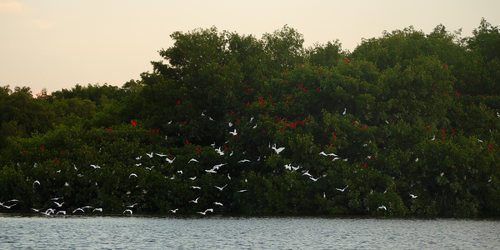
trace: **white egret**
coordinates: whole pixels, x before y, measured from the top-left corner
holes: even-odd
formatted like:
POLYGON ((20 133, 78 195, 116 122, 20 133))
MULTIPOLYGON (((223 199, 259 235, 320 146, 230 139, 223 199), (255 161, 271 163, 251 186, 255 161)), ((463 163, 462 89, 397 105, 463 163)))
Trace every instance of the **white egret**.
POLYGON ((344 192, 348 187, 348 185, 347 185, 343 188, 337 188, 335 189, 341 192, 344 192))

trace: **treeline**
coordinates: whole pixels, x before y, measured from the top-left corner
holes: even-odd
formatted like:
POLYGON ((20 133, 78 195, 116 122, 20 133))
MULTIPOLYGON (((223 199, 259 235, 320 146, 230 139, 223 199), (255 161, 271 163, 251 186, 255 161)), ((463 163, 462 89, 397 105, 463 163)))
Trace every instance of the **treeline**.
POLYGON ((305 49, 302 35, 288 26, 258 38, 226 31, 220 32, 215 28, 173 33, 174 46, 159 51, 164 60, 152 63, 154 71, 141 74, 141 80, 132 80, 119 87, 104 85, 90 85, 33 96, 29 88, 0 87, 0 212, 46 212, 48 208, 69 213, 84 206, 103 209, 103 213, 121 213, 126 209, 140 213, 192 215, 213 208, 213 214, 234 215, 310 215, 333 216, 367 215, 445 217, 480 217, 500 215, 500 166, 499 162, 500 88, 500 34, 498 28, 483 20, 471 37, 463 38, 439 25, 428 35, 411 27, 384 33, 382 37, 365 40, 352 52, 344 51, 338 41, 305 49))

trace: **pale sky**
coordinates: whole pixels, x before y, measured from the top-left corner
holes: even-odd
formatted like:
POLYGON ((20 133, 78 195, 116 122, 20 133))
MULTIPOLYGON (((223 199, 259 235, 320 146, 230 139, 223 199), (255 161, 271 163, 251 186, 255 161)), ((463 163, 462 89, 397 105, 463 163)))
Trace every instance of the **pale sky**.
POLYGON ((250 1, 236 0, 19 0, 0 0, 0 86, 29 86, 35 94, 45 87, 49 92, 66 88, 70 88, 77 84, 104 83, 121 86, 129 79, 140 79, 140 73, 153 70, 149 61, 159 60, 158 50, 169 47, 173 44, 169 36, 173 31, 189 31, 196 28, 208 28, 215 25, 219 30, 235 31, 241 34, 252 34, 258 38, 264 33, 270 33, 286 24, 296 29, 304 35, 306 46, 338 39, 345 49, 353 50, 365 38, 379 37, 384 30, 391 31, 412 25, 417 29, 429 33, 437 24, 444 24, 450 32, 462 28, 464 36, 470 36, 473 29, 478 27, 482 17, 495 26, 500 25, 500 0, 494 0, 411 0, 349 0, 299 0, 255 0, 250 1))

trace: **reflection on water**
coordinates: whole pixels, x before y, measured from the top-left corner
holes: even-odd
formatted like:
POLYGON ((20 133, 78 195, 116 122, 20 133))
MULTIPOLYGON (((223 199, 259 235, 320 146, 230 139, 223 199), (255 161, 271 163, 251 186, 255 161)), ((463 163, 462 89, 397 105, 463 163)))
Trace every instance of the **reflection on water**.
POLYGON ((286 218, 224 218, 182 219, 133 217, 129 218, 119 217, 77 217, 55 218, 33 217, 0 217, 0 249, 23 248, 41 248, 45 249, 68 248, 86 249, 93 248, 122 248, 139 249, 162 248, 201 249, 297 249, 368 248, 441 249, 445 248, 474 249, 500 249, 500 221, 442 220, 359 219, 286 218))

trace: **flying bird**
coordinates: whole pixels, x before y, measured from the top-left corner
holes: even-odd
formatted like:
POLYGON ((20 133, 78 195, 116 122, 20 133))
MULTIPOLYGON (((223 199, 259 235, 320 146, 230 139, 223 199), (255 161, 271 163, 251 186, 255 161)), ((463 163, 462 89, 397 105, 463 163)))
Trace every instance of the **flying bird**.
POLYGON ((229 132, 231 135, 236 136, 237 135, 237 131, 235 128, 233 131, 229 132))
POLYGON ((154 154, 153 152, 149 153, 146 153, 146 155, 150 158, 152 158, 154 154))
POLYGON ((198 163, 200 161, 196 160, 198 159, 192 158, 188 161, 188 164, 192 162, 194 162, 198 163))
POLYGON ((221 149, 221 147, 220 147, 216 149, 215 148, 216 153, 220 155, 218 156, 223 156, 224 154, 224 153, 221 149))
POLYGON ((172 158, 174 159, 170 159, 167 157, 165 158, 168 163, 171 164, 175 161, 176 157, 172 158))
POLYGON ((196 189, 201 190, 201 187, 197 186, 191 186, 192 189, 196 189))
POLYGON ((212 204, 219 206, 223 206, 223 204, 219 202, 215 202, 212 204))
POLYGON ((207 212, 213 212, 213 209, 211 208, 209 209, 204 210, 206 211, 200 212, 196 212, 199 214, 205 216, 207 212))
POLYGON ((73 213, 73 214, 79 211, 83 213, 86 212, 81 208, 77 208, 71 212, 73 213))
POLYGON ((343 188, 337 188, 335 189, 341 192, 344 192, 348 187, 348 185, 347 185, 343 188))
POLYGON ((197 197, 196 199, 188 201, 191 203, 193 203, 197 204, 198 203, 198 199, 201 197, 197 197))
POLYGON ((57 203, 59 202, 54 201, 54 204, 58 207, 62 207, 65 202, 57 203))
POLYGON ((227 186, 229 185, 227 184, 225 184, 225 185, 221 187, 217 186, 213 186, 216 188, 220 191, 224 191, 222 190, 227 186))
POLYGON ((272 147, 272 149, 277 153, 275 154, 280 154, 285 148, 286 147, 281 147, 277 148, 275 143, 272 147))
POLYGON ((177 208, 176 209, 172 209, 169 211, 175 214, 179 209, 177 208))
POLYGON ((410 193, 409 195, 412 199, 416 199, 418 196, 410 193))
POLYGON ((237 162, 240 163, 252 162, 248 159, 244 159, 239 161, 237 162))
POLYGON ((343 115, 345 115, 347 111, 347 108, 345 108, 342 114, 343 115))
POLYGON ((123 214, 126 214, 127 213, 131 215, 133 214, 133 211, 131 209, 127 209, 123 211, 123 214))
POLYGON ((137 205, 139 204, 137 203, 132 204, 125 207, 129 208, 133 208, 137 205))
POLYGON ((98 169, 102 168, 98 165, 91 164, 90 166, 94 168, 94 169, 98 169))
POLYGON ((247 192, 247 190, 245 189, 241 189, 243 190, 239 190, 236 192, 241 193, 247 192))
POLYGON ((311 178, 309 179, 315 182, 319 180, 321 177, 315 178, 313 178, 312 176, 308 178, 311 178))
POLYGON ((136 177, 138 177, 137 174, 133 173, 132 172, 129 176, 129 178, 134 177, 138 178, 136 177))
POLYGON ((383 210, 387 211, 387 207, 384 205, 382 205, 378 207, 377 210, 383 210))
POLYGON ((101 212, 104 210, 101 208, 94 208, 92 212, 101 212))
POLYGON ((162 157, 166 157, 166 155, 165 154, 155 153, 157 156, 162 157))

